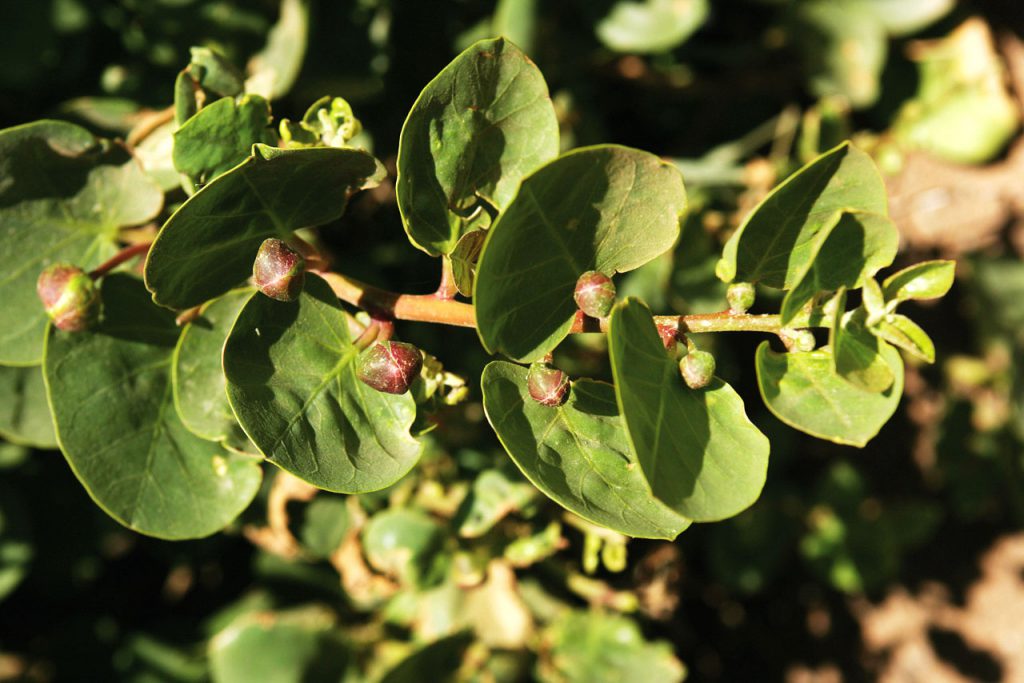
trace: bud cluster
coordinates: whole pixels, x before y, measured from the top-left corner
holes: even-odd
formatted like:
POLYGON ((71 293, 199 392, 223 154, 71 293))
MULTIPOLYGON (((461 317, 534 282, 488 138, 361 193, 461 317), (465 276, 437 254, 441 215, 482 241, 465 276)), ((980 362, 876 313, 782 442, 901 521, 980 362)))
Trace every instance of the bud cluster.
POLYGON ((554 407, 562 404, 566 399, 569 386, 569 380, 567 374, 547 362, 536 362, 531 365, 528 374, 527 382, 530 395, 537 402, 549 407, 554 407))

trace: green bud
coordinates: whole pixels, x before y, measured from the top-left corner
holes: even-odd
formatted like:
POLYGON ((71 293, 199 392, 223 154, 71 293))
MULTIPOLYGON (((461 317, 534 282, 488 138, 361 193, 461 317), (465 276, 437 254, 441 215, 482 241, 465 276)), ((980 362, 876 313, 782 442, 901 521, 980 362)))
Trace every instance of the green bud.
POLYGON ((57 329, 68 332, 79 332, 90 328, 98 321, 101 305, 99 291, 91 277, 78 267, 64 263, 57 263, 44 269, 37 280, 37 293, 44 306, 47 314, 57 329))
POLYGON ((679 364, 680 371, 687 385, 693 389, 700 389, 706 387, 713 378, 716 364, 713 355, 707 352, 696 350, 692 350, 682 358, 679 364))
POLYGON ((302 291, 304 281, 305 261, 303 257, 281 240, 274 238, 268 238, 261 244, 253 265, 253 278, 256 285, 263 294, 279 301, 294 301, 302 291))
POLYGON ((816 341, 812 332, 807 329, 796 329, 784 328, 779 333, 780 337, 788 350, 795 352, 806 352, 813 351, 816 345, 816 341))
POLYGON ((611 278, 597 271, 587 271, 578 278, 574 294, 574 299, 581 311, 588 316, 596 318, 604 318, 608 316, 615 302, 616 288, 611 278))
POLYGON ((532 398, 543 405, 551 407, 561 405, 567 397, 569 384, 568 377, 564 372, 547 363, 537 362, 531 365, 528 375, 528 390, 532 398))
POLYGON ((753 305, 755 301, 756 291, 752 283, 741 282, 732 284, 727 288, 727 299, 731 312, 739 314, 747 312, 753 305))
POLYGON ((423 360, 422 352, 416 347, 408 343, 385 341, 375 344, 361 354, 357 362, 356 372, 359 379, 369 386, 384 393, 401 394, 406 392, 415 378, 419 375, 423 360))

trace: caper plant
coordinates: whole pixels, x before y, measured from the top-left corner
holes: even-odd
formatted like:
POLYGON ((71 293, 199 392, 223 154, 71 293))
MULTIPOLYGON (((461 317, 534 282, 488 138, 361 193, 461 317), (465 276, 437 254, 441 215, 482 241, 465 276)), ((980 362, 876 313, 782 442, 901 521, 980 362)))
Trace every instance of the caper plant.
POLYGON ((694 333, 767 334, 754 359, 761 397, 773 414, 796 430, 839 443, 863 447, 893 415, 903 390, 902 352, 931 363, 935 348, 923 330, 896 309, 905 300, 941 297, 952 284, 953 263, 932 260, 877 280, 896 255, 898 234, 887 213, 885 186, 870 157, 846 142, 811 161, 765 197, 727 241, 716 274, 730 285, 721 312, 697 315, 655 314, 641 299, 616 295, 615 278, 676 247, 688 201, 678 168, 651 153, 614 144, 560 151, 558 121, 541 71, 515 45, 502 38, 476 42, 427 84, 406 118, 397 159, 396 200, 410 243, 439 261, 440 286, 432 293, 392 293, 334 271, 313 243, 295 233, 338 220, 352 195, 382 182, 385 167, 364 148, 361 125, 344 99, 325 96, 299 121, 272 122, 269 101, 246 91, 245 79, 210 50, 197 50, 177 81, 174 104, 159 129, 173 138, 170 178, 141 165, 126 143, 101 139, 69 122, 39 121, 0 132, 0 365, 38 390, 19 399, 48 402, 54 433, 24 437, 54 440, 93 499, 116 520, 141 533, 171 539, 202 537, 231 524, 258 493, 265 460, 322 490, 358 495, 392 486, 415 467, 423 451, 416 420, 466 394, 431 355, 394 338, 396 320, 476 328, 483 348, 495 356, 479 380, 485 414, 509 456, 535 487, 586 522, 634 537, 673 539, 691 524, 733 517, 756 501, 765 482, 770 442, 748 418, 742 397, 715 372, 715 358, 695 344, 694 333), (585 332, 606 334, 612 383, 567 375, 552 355, 568 336, 585 332), (751 313, 756 291, 782 292, 778 312, 751 313), (128 226, 159 225, 155 238, 128 226), (165 208, 165 197, 185 194, 182 204, 165 208), (145 254, 143 278, 131 267, 145 254))

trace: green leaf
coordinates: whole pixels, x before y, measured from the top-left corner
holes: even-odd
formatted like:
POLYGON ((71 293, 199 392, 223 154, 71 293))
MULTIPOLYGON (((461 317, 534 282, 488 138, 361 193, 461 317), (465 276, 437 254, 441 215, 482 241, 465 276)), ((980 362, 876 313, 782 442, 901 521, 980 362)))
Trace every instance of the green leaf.
POLYGON ((486 367, 481 381, 485 414, 511 458, 530 481, 546 495, 575 514, 591 522, 633 537, 673 539, 691 524, 689 520, 675 513, 654 498, 631 450, 615 400, 614 391, 610 385, 585 379, 573 382, 568 401, 559 407, 545 407, 531 398, 527 388, 527 368, 497 360, 486 367))
POLYGON ((56 449, 57 444, 46 396, 42 372, 40 366, 18 367, 10 367, 0 366, 0 436, 13 443, 44 449, 56 449))
POLYGON ((708 0, 621 0, 615 4, 610 13, 596 25, 597 36, 605 46, 618 52, 629 53, 653 53, 666 52, 682 44, 706 22, 709 6, 708 0))
POLYGON ((774 353, 767 342, 763 342, 756 352, 756 367, 761 394, 768 408, 784 423, 813 436, 838 443, 862 447, 875 436, 896 410, 903 390, 903 365, 897 351, 888 346, 881 352, 894 377, 893 385, 883 393, 868 392, 839 377, 834 370, 834 361, 830 348, 810 352, 774 353))
POLYGON ((281 0, 278 22, 268 31, 266 45, 248 61, 247 70, 251 74, 245 84, 247 92, 259 94, 271 100, 277 99, 288 92, 299 75, 306 52, 309 29, 309 0, 281 0))
POLYGON ((445 537, 443 528, 425 512, 409 508, 390 508, 373 515, 362 530, 361 543, 367 561, 373 569, 397 580, 403 585, 423 587, 437 583, 441 576, 438 571, 445 537))
POLYGON ((455 672, 462 666, 464 653, 473 640, 469 633, 457 633, 453 635, 438 639, 419 648, 391 669, 380 679, 380 683, 421 683, 424 679, 424 673, 429 672, 429 680, 443 682, 454 681, 455 672))
POLYGON ((883 292, 887 301, 898 301, 932 299, 941 297, 947 293, 953 284, 955 273, 955 261, 947 260, 933 260, 915 264, 896 273, 885 279, 883 283, 883 292))
POLYGON ((846 212, 839 215, 839 220, 828 232, 819 249, 806 264, 804 273, 795 287, 787 293, 781 308, 782 324, 787 324, 818 292, 835 291, 843 287, 852 289, 863 286, 866 279, 892 262, 897 252, 899 235, 896 225, 888 218, 881 215, 862 212, 846 212))
POLYGON ((651 642, 646 640, 635 621, 625 616, 594 611, 569 611, 555 621, 546 634, 545 641, 551 643, 551 650, 542 654, 544 658, 538 665, 537 680, 543 683, 616 683, 622 681, 642 681, 646 683, 679 683, 686 676, 686 669, 673 653, 671 645, 664 641, 651 642))
POLYGON ((871 328, 882 339, 906 351, 916 357, 928 363, 935 363, 935 351, 934 344, 926 332, 910 319, 900 314, 891 314, 871 328))
POLYGON ((249 683, 253 681, 272 681, 276 683, 333 682, 343 681, 349 665, 350 653, 332 613, 325 608, 310 606, 285 612, 257 612, 240 617, 211 639, 209 650, 212 680, 216 683, 249 683))
POLYGON ((101 292, 106 313, 96 332, 64 333, 51 328, 47 336, 44 370, 58 441, 73 471, 99 506, 119 522, 139 532, 168 539, 204 537, 223 528, 247 507, 261 484, 261 467, 256 459, 227 452, 218 445, 195 436, 182 424, 172 403, 171 364, 178 333, 173 314, 153 305, 141 282, 124 274, 105 277, 101 292))
POLYGON ((163 226, 152 247, 146 265, 146 283, 156 302, 164 306, 181 309, 199 305, 230 290, 251 275, 253 260, 260 244, 268 237, 288 238, 297 228, 329 223, 342 215, 350 191, 375 185, 378 162, 364 150, 325 148, 282 150, 256 144, 251 155, 245 162, 211 182, 182 205, 163 226))
POLYGON ((268 127, 271 120, 269 103, 259 95, 247 95, 237 101, 230 97, 221 98, 203 108, 174 132, 173 160, 175 169, 189 176, 197 185, 203 185, 239 164, 248 157, 253 144, 260 143, 273 145, 277 138, 268 127))
POLYGON ((528 54, 533 52, 537 33, 538 0, 497 0, 490 28, 490 34, 502 36, 508 39, 528 54))
POLYGON ((765 481, 769 451, 768 439, 747 419, 742 400, 730 386, 716 377, 703 389, 690 389, 682 379, 676 360, 664 349, 649 309, 636 299, 627 299, 613 310, 609 326, 608 345, 618 404, 640 466, 656 497, 680 514, 696 521, 712 521, 734 516, 757 500, 765 481))
POLYGON ((854 0, 855 4, 874 15, 890 35, 901 36, 913 34, 925 28, 950 12, 956 6, 956 0, 854 0))
POLYGON ((345 497, 319 494, 303 510, 302 520, 298 535, 304 549, 314 557, 320 559, 328 559, 341 545, 351 525, 351 521, 345 497))
POLYGON ((47 317, 35 291, 38 274, 49 264, 67 261, 89 271, 114 253, 118 227, 143 223, 156 215, 162 207, 163 195, 121 145, 98 139, 81 127, 59 121, 41 121, 0 131, 0 302, 0 364, 28 366, 40 364, 47 317))
POLYGON ((377 392, 356 378, 355 362, 359 352, 352 344, 345 313, 329 286, 318 276, 307 274, 304 292, 296 302, 282 303, 261 295, 253 296, 242 310, 225 344, 223 361, 231 405, 246 434, 273 463, 317 487, 336 492, 359 493, 384 489, 405 475, 418 461, 423 446, 409 434, 417 410, 410 394, 394 395, 377 392))
POLYGON ((569 332, 578 309, 572 297, 579 275, 594 269, 607 275, 636 269, 670 248, 679 235, 679 220, 686 208, 686 196, 680 172, 650 153, 614 145, 604 145, 574 150, 549 163, 524 180, 515 199, 490 230, 478 263, 474 302, 480 338, 489 353, 501 352, 519 361, 537 360, 553 349, 569 332))
POLYGON ((486 231, 478 229, 466 233, 460 238, 450 256, 453 278, 459 293, 471 297, 475 281, 477 265, 486 236, 486 231))
POLYGON ((197 318, 184 327, 178 340, 173 359, 174 402, 182 421, 189 430, 202 438, 223 443, 231 448, 244 450, 251 447, 235 417, 228 400, 221 358, 225 341, 235 322, 241 309, 253 294, 253 289, 239 289, 231 292, 205 305, 197 318))
POLYGON ((868 392, 881 393, 888 389, 894 383, 894 375, 883 353, 889 346, 872 332, 866 324, 867 314, 864 308, 858 308, 852 311, 839 315, 830 331, 830 343, 833 353, 835 370, 838 375, 852 384, 868 392))
POLYGON ((482 200, 501 210, 511 201, 521 180, 529 173, 558 154, 558 125, 545 80, 536 65, 517 47, 503 38, 481 41, 469 47, 426 86, 412 108, 402 130, 398 156, 397 199, 407 233, 414 244, 431 255, 450 254, 462 233, 461 215, 467 215, 482 200))
POLYGON ((878 99, 881 74, 887 60, 888 40, 883 22, 859 0, 811 0, 795 6, 800 23, 791 30, 800 34, 799 46, 803 49, 812 91, 820 97, 841 95, 857 108, 870 106, 878 99))
POLYGON ((473 482, 469 492, 464 499, 453 521, 461 538, 478 538, 490 531, 496 524, 511 513, 522 510, 538 497, 536 488, 516 475, 511 477, 499 469, 489 469, 482 472, 473 482))
POLYGON ((716 270, 723 281, 759 282, 778 289, 792 289, 803 278, 823 243, 840 219, 839 214, 852 211, 887 215, 887 204, 884 182, 870 157, 846 142, 812 161, 780 184, 752 211, 726 244, 716 270))

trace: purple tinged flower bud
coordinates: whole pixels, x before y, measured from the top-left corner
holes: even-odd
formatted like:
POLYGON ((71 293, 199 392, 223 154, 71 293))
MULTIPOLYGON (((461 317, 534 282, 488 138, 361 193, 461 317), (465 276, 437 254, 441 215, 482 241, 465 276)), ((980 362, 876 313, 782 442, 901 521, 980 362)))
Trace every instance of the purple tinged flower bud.
POLYGON ((746 313, 754 304, 756 293, 754 285, 750 283, 741 282, 730 285, 727 290, 727 299, 731 312, 738 314, 746 313))
POLYGON ((391 394, 401 394, 406 392, 415 378, 419 375, 422 366, 423 358, 421 351, 412 344, 390 341, 376 343, 360 355, 357 362, 356 372, 359 379, 369 386, 379 391, 391 394))
POLYGON ((256 285, 263 294, 276 300, 286 302, 295 300, 302 291, 304 279, 305 261, 303 257, 281 240, 274 238, 268 238, 261 244, 253 265, 253 278, 256 285))
POLYGON ((87 330, 98 321, 101 305, 99 291, 91 277, 78 267, 64 263, 57 263, 44 269, 37 280, 37 293, 48 315, 57 329, 68 332, 77 332, 87 330))
POLYGON ((587 271, 578 278, 574 294, 574 299, 580 310, 586 315, 596 318, 604 318, 608 316, 615 302, 616 288, 611 278, 597 271, 587 271))
POLYGON ((682 358, 679 364, 680 371, 687 385, 692 389, 700 389, 706 387, 713 378, 715 370, 715 361, 713 355, 707 352, 696 350, 692 350, 682 358))
POLYGON ((527 380, 528 388, 531 398, 545 406, 552 407, 560 405, 565 401, 568 393, 569 381, 567 374, 552 365, 542 362, 535 362, 530 367, 527 380))

